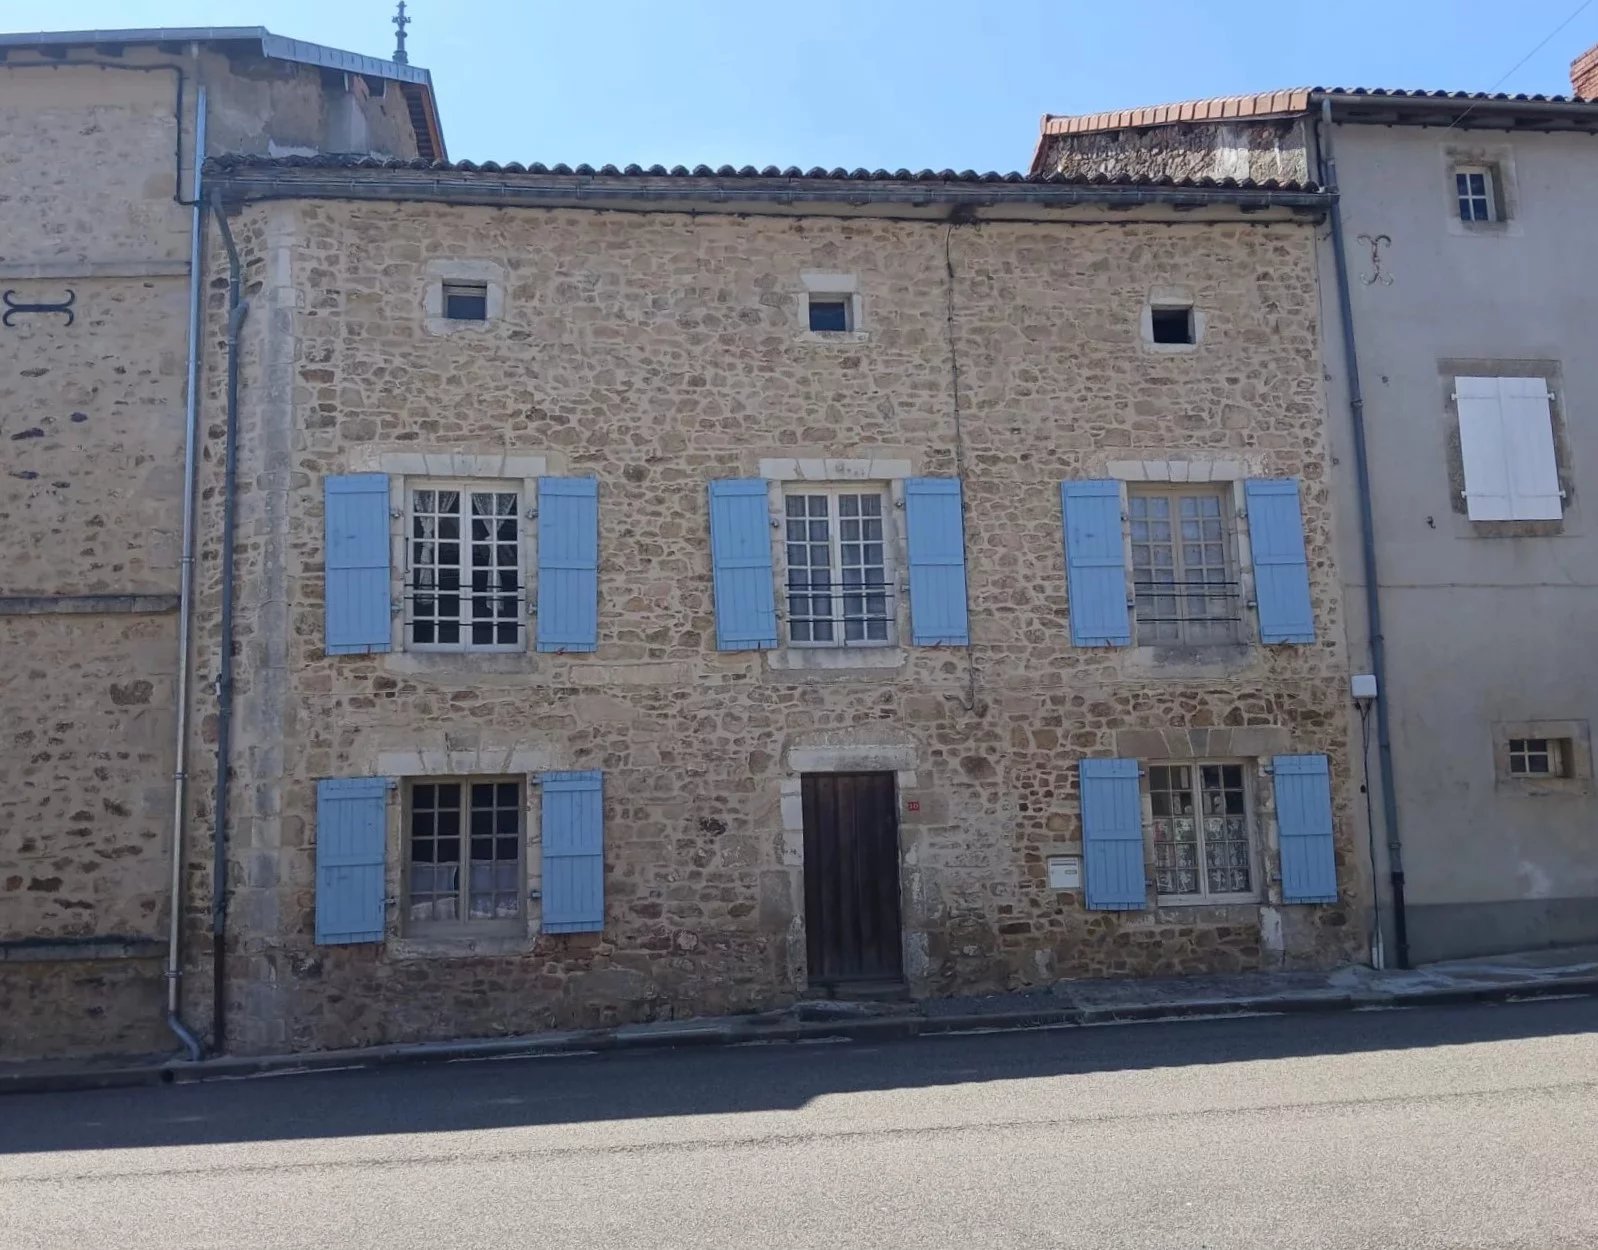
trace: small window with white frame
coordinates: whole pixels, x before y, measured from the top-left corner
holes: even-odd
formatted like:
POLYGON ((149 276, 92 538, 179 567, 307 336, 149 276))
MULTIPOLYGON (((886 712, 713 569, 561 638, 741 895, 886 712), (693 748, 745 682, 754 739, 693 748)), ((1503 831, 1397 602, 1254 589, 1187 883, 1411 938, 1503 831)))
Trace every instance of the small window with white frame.
POLYGON ((1237 642, 1241 623, 1239 575, 1232 533, 1232 503, 1230 485, 1138 485, 1127 488, 1137 638, 1139 645, 1172 646, 1225 644, 1237 642))
POLYGON ((1562 778, 1571 775, 1568 762, 1571 756, 1571 745, 1569 739, 1549 738, 1510 738, 1508 744, 1509 773, 1513 777, 1536 778, 1562 778))
POLYGON ((525 826, 525 779, 516 777, 415 778, 406 785, 404 816, 405 875, 405 929, 410 934, 480 936, 492 932, 517 933, 523 926, 523 901, 525 826))
POLYGON ((1161 902, 1180 903, 1233 902, 1258 897, 1255 839, 1245 763, 1238 761, 1151 764, 1148 768, 1148 790, 1156 890, 1161 902))
POLYGON ((1453 170, 1459 218, 1468 224, 1497 222, 1502 219, 1502 209, 1497 182, 1496 172, 1492 166, 1477 164, 1455 165, 1453 170))
POLYGON ((801 647, 885 646, 894 642, 893 573, 888 530, 891 505, 888 491, 883 487, 854 484, 830 486, 809 483, 793 485, 784 495, 784 538, 788 642, 801 647))
POLYGON ((507 483, 457 483, 429 481, 410 485, 407 493, 405 614, 407 647, 416 650, 449 651, 521 651, 526 645, 527 597, 524 570, 525 527, 521 492, 507 483))

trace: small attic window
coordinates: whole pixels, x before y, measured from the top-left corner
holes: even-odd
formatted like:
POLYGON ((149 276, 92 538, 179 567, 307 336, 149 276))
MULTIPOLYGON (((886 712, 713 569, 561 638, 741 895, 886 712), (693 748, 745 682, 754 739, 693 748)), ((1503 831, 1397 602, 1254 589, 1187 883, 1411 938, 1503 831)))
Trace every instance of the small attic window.
POLYGON ((449 320, 474 321, 485 321, 487 317, 487 282, 458 282, 452 281, 443 283, 443 309, 445 318, 449 320))
POLYGON ((847 332, 852 329, 852 298, 846 294, 830 294, 810 293, 809 298, 808 327, 813 332, 847 332))
POLYGON ((1155 344, 1178 345, 1193 345, 1196 341, 1196 327, 1193 307, 1189 305, 1179 306, 1155 307, 1150 310, 1151 339, 1155 344))

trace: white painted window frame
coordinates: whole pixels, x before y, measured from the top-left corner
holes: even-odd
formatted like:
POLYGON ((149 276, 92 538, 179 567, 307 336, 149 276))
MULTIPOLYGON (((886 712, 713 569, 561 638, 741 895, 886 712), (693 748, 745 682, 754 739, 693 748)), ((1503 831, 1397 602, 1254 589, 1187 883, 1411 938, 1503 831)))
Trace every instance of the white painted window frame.
MULTIPOLYGON (((1260 760, 1246 758, 1153 759, 1140 762, 1140 796, 1144 823, 1145 857, 1157 907, 1218 906, 1266 902, 1268 891, 1264 870, 1268 848, 1265 843, 1265 831, 1259 816, 1260 809, 1255 791, 1260 781, 1260 760), (1205 766, 1237 766, 1242 769, 1245 824, 1247 832, 1251 889, 1246 892, 1208 893, 1202 828, 1198 844, 1200 881, 1207 887, 1199 893, 1165 894, 1159 893, 1152 805, 1152 770, 1156 767, 1190 767, 1193 771, 1193 794, 1201 797, 1200 769, 1205 766)), ((1195 819, 1203 821, 1201 809, 1195 819)))
POLYGON ((1131 615, 1135 646, 1200 648, 1236 645, 1246 638, 1249 609, 1239 558, 1238 538, 1240 510, 1236 482, 1212 481, 1127 482, 1123 484, 1123 513, 1125 517, 1125 545, 1131 615), (1173 572, 1178 576, 1183 572, 1179 501, 1181 495, 1209 495, 1219 499, 1225 571, 1234 588, 1235 616, 1229 637, 1194 641, 1187 636, 1187 621, 1180 622, 1180 637, 1173 641, 1141 638, 1137 612, 1137 571, 1133 556, 1131 502, 1134 495, 1167 497, 1173 501, 1171 521, 1173 533, 1173 572))
POLYGON ((531 839, 535 807, 533 777, 520 774, 471 774, 408 775, 401 780, 399 847, 399 932, 402 937, 448 941, 465 939, 522 938, 529 932, 531 839), (474 783, 501 783, 514 782, 519 786, 520 825, 517 835, 517 886, 518 911, 515 916, 474 919, 459 916, 455 921, 412 920, 410 916, 412 874, 411 845, 413 834, 413 808, 412 793, 414 785, 460 785, 462 789, 460 865, 465 876, 457 888, 459 898, 470 900, 470 786, 474 783))
POLYGON ((835 650, 857 650, 896 647, 899 642, 899 603, 905 592, 901 589, 900 561, 896 548, 895 499, 891 484, 886 482, 783 482, 777 541, 782 551, 779 618, 784 636, 783 645, 798 649, 835 650), (835 600, 834 641, 793 640, 787 558, 787 499, 792 496, 826 496, 829 500, 829 546, 830 572, 835 581, 828 597, 835 600), (848 495, 877 495, 882 501, 883 591, 888 601, 886 638, 850 640, 841 636, 846 631, 843 616, 843 602, 853 592, 842 585, 840 497, 848 495))
POLYGON ((518 479, 468 478, 409 476, 402 479, 403 502, 401 514, 403 560, 401 566, 401 613, 403 650, 420 654, 515 654, 530 651, 529 638, 533 625, 531 604, 536 603, 530 552, 536 552, 536 508, 526 482, 518 479), (517 568, 520 587, 518 598, 519 638, 515 644, 474 644, 464 636, 470 632, 470 617, 462 616, 462 640, 457 643, 416 643, 413 636, 415 587, 411 585, 414 500, 417 491, 462 491, 464 527, 460 538, 463 612, 470 592, 470 507, 465 502, 472 491, 517 494, 517 568))
POLYGON ((1452 166, 1453 186, 1456 218, 1465 226, 1491 225, 1503 221, 1502 195, 1499 185, 1500 177, 1496 166, 1484 163, 1459 162, 1452 166), (1460 176, 1480 175, 1483 179, 1484 195, 1480 197, 1459 194, 1458 180, 1460 176), (1461 200, 1475 200, 1479 198, 1485 200, 1487 216, 1466 218, 1459 214, 1459 204, 1461 200))

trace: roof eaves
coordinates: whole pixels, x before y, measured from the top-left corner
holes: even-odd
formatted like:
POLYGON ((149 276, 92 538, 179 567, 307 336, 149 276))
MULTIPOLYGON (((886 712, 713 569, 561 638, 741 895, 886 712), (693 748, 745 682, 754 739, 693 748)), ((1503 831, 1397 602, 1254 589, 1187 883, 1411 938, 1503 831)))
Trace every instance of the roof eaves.
POLYGON ((272 34, 266 27, 250 27, 183 27, 0 34, 0 50, 56 49, 75 46, 176 44, 181 43, 254 43, 266 57, 431 87, 430 73, 423 68, 272 34))
POLYGON ((1092 203, 1116 206, 1169 205, 1183 209, 1235 204, 1249 212, 1270 207, 1313 212, 1325 208, 1326 193, 1313 184, 1225 179, 1118 180, 1104 175, 1076 176, 964 171, 766 168, 560 165, 426 161, 331 155, 270 158, 230 154, 206 162, 208 182, 232 200, 319 198, 389 201, 428 200, 443 202, 680 211, 683 204, 724 211, 735 205, 768 204, 799 213, 811 205, 831 213, 897 206, 917 216, 936 215, 939 207, 1005 210, 1024 204, 1056 209, 1092 203))

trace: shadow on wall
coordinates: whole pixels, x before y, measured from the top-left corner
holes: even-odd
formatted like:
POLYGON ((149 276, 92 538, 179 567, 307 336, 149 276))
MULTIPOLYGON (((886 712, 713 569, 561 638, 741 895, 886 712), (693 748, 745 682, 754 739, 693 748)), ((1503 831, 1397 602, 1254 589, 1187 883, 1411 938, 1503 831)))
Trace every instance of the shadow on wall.
POLYGON ((1108 1026, 976 1036, 949 1035, 895 1043, 780 1044, 670 1052, 625 1052, 554 1059, 479 1061, 191 1085, 63 1094, 17 1095, 0 1099, 0 1153, 94 1150, 428 1133, 798 1110, 825 1095, 935 1087, 1500 1042, 1526 1038, 1598 1033, 1598 998, 1514 1004, 1108 1026))

